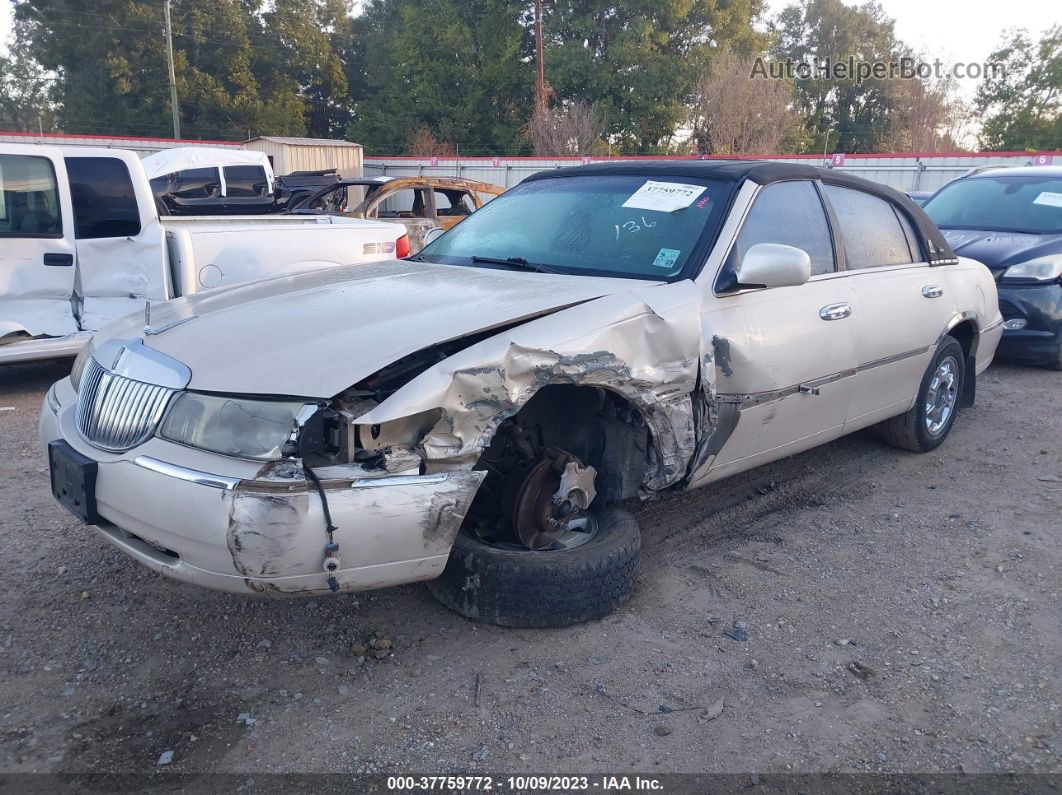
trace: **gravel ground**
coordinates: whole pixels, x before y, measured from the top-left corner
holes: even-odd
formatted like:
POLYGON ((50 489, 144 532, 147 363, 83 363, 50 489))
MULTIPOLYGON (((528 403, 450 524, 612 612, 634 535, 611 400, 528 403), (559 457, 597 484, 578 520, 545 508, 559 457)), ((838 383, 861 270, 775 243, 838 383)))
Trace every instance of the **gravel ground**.
POLYGON ((1059 772, 1062 723, 1059 540, 1062 493, 1062 374, 1036 369, 994 365, 980 381, 977 407, 963 413, 944 448, 923 456, 892 450, 863 433, 686 495, 637 507, 644 538, 642 569, 634 597, 604 621, 562 630, 514 630, 470 623, 436 604, 421 585, 323 599, 272 601, 233 597, 174 585, 119 554, 52 502, 36 438, 36 416, 46 387, 67 373, 68 362, 0 369, 0 772, 153 771, 170 755, 168 770, 187 772, 608 772, 1059 772), (736 621, 746 622, 747 640, 730 638, 736 621))

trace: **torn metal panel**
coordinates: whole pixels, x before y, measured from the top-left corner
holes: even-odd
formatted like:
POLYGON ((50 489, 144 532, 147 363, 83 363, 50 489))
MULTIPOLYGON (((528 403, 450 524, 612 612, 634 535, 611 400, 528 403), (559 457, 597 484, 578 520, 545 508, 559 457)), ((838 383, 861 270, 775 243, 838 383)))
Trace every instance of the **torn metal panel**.
MULTIPOLYGON (((690 281, 650 288, 634 288, 512 328, 449 357, 410 381, 381 405, 358 418, 359 426, 385 423, 434 407, 443 410, 439 421, 423 440, 422 447, 429 471, 471 467, 503 420, 515 414, 539 389, 552 384, 595 386, 617 392, 638 408, 653 434, 656 458, 645 486, 655 490, 675 483, 683 477, 697 441, 692 396, 698 389, 702 366, 700 340, 700 290, 690 281)), ((708 366, 705 387, 710 389, 714 370, 708 366)))
MULTIPOLYGON (((324 483, 343 565, 335 573, 341 590, 358 590, 392 584, 372 573, 374 568, 398 562, 425 562, 418 580, 436 576, 442 568, 468 507, 485 473, 472 472, 363 479, 355 466, 349 473, 357 477, 328 480, 324 483)), ((231 567, 241 574, 252 591, 304 592, 310 590, 327 590, 321 552, 325 537, 320 497, 314 489, 280 494, 273 490, 274 479, 263 486, 256 480, 243 482, 231 495, 225 537, 231 567)), ((292 479, 292 486, 306 482, 292 479)))

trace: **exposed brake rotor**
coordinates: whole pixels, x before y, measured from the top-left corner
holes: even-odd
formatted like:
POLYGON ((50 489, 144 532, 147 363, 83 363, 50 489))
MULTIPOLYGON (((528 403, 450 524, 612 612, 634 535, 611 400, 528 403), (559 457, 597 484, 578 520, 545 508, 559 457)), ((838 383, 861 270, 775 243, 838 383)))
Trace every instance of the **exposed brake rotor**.
POLYGON ((544 458, 532 467, 520 486, 513 505, 512 526, 521 543, 529 549, 538 550, 550 547, 588 509, 596 494, 595 486, 596 470, 566 451, 553 448, 547 451, 544 458))

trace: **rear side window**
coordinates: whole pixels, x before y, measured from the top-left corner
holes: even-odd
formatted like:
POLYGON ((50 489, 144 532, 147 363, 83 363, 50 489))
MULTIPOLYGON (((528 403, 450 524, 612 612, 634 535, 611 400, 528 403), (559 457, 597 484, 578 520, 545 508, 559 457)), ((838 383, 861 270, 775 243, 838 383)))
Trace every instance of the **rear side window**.
POLYGON ((174 196, 184 199, 203 199, 216 197, 220 195, 220 180, 218 169, 213 167, 189 169, 177 172, 173 175, 171 191, 174 196))
POLYGON ((470 215, 475 208, 471 198, 467 193, 460 191, 434 189, 434 196, 437 214, 441 216, 461 216, 470 215))
POLYGON ((76 239, 90 239, 135 236, 141 232, 140 215, 132 181, 126 163, 116 158, 77 157, 65 159, 70 184, 75 221, 76 239))
POLYGON ((825 192, 838 221, 845 248, 847 268, 853 270, 912 263, 917 260, 912 253, 908 238, 892 203, 858 190, 826 185, 825 192))
POLYGON ((226 184, 226 195, 230 197, 268 197, 268 182, 265 170, 262 166, 245 165, 225 166, 223 170, 226 184))
POLYGON ((745 221, 736 243, 736 257, 732 264, 734 268, 751 246, 762 243, 784 244, 804 250, 810 257, 812 275, 831 273, 835 268, 832 240, 828 223, 821 200, 813 184, 808 181, 792 181, 772 184, 764 188, 757 197, 745 221))
POLYGON ((376 218, 411 218, 415 217, 426 218, 429 214, 424 189, 411 189, 407 188, 390 192, 376 205, 376 218))
POLYGON ((14 155, 0 155, 0 237, 62 237, 62 231, 57 180, 52 162, 45 157, 14 155))

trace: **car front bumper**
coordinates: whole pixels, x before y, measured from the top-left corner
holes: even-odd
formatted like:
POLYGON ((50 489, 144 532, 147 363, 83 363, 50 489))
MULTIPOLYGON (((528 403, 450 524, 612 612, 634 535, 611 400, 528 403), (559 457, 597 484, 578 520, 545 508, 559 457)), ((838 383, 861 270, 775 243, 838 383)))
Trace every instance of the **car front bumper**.
POLYGON ((1057 354, 1062 343, 1062 284, 1054 283, 1049 285, 1005 286, 1000 285, 998 289, 1000 309, 1005 321, 1026 321, 1022 329, 1005 329, 997 353, 998 357, 1033 364, 1049 363, 1057 354))
MULTIPOLYGON (((104 538, 146 566, 175 580, 238 594, 310 595, 330 592, 325 569, 326 522, 320 494, 306 481, 297 466, 287 467, 287 477, 275 475, 284 467, 271 467, 196 450, 155 438, 126 453, 110 454, 91 446, 75 428, 75 395, 68 378, 53 386, 43 406, 38 431, 42 448, 59 439, 97 463, 96 509, 102 521, 94 527, 104 538)), ((341 591, 365 590, 431 579, 441 574, 465 514, 485 474, 468 471, 424 475, 405 473, 369 477, 359 468, 335 467, 320 471, 339 547, 340 564, 334 575, 341 591)))

